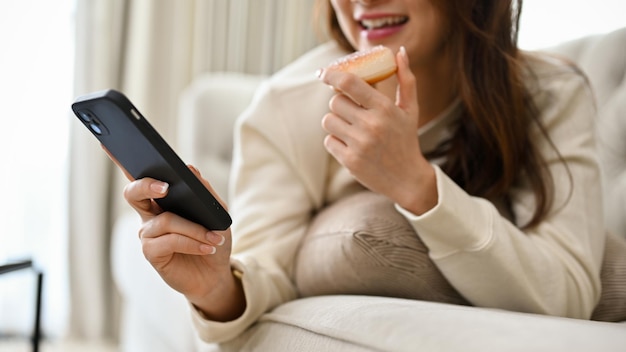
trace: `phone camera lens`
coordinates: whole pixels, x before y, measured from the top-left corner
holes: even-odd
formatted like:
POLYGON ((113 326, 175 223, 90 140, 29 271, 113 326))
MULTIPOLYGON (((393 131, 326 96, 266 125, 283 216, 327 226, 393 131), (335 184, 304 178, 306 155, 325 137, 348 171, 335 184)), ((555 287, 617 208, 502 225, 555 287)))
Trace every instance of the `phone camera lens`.
POLYGON ((94 133, 98 135, 108 135, 109 133, 107 127, 99 121, 95 114, 88 110, 84 109, 77 112, 77 115, 86 126, 94 133))
POLYGON ((103 134, 102 133, 102 130, 98 124, 94 122, 91 122, 89 126, 93 132, 94 132, 99 135, 103 134))
POLYGON ((88 123, 92 121, 93 117, 91 113, 88 111, 82 110, 80 111, 79 112, 79 116, 84 122, 88 123))

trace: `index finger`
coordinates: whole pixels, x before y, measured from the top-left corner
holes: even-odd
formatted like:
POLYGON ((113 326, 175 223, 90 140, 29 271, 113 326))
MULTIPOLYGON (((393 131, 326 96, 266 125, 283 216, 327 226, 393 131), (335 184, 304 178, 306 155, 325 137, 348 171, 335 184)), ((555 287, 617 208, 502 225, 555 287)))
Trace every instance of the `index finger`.
POLYGON ((352 73, 344 72, 328 69, 324 69, 319 78, 326 84, 348 97, 357 104, 367 109, 372 108, 375 104, 374 102, 380 97, 381 93, 363 79, 352 73))
POLYGON ((143 219, 162 213, 163 211, 153 199, 164 198, 167 194, 169 185, 167 183, 146 177, 129 183, 124 189, 124 197, 131 207, 135 209, 143 219))

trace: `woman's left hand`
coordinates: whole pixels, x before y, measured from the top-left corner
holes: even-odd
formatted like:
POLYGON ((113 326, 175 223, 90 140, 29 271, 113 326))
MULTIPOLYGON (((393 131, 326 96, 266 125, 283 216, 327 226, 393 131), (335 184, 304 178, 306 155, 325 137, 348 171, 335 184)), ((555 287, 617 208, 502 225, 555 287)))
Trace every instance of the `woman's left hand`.
POLYGON ((329 102, 330 112, 323 117, 322 126, 327 133, 324 143, 326 148, 342 165, 346 167, 359 182, 372 191, 385 195, 409 211, 419 214, 427 211, 437 204, 434 169, 423 155, 420 149, 418 135, 419 110, 415 75, 411 72, 406 52, 402 47, 396 56, 398 68, 397 75, 398 85, 395 102, 355 75, 336 71, 323 71, 319 79, 339 92, 329 102))

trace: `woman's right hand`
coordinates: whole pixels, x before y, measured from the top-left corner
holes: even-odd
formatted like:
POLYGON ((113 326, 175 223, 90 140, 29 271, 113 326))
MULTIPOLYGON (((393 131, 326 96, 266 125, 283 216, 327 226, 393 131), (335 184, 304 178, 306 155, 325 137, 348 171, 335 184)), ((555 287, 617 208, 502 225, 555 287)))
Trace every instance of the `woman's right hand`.
MULTIPOLYGON (((185 219, 171 212, 164 212, 153 199, 163 198, 167 193, 168 184, 151 178, 144 178, 130 182, 125 188, 124 196, 129 204, 134 208, 141 217, 142 225, 139 231, 139 237, 142 243, 142 249, 145 257, 169 286, 185 295, 188 300, 203 312, 209 319, 223 321, 235 319, 243 313, 245 304, 241 283, 233 277, 230 265, 231 246, 232 242, 230 229, 223 231, 210 231, 200 225, 185 219)), ((208 189, 215 194, 211 186, 194 167, 189 167, 208 189)), ((225 204, 220 200, 225 209, 225 204)))

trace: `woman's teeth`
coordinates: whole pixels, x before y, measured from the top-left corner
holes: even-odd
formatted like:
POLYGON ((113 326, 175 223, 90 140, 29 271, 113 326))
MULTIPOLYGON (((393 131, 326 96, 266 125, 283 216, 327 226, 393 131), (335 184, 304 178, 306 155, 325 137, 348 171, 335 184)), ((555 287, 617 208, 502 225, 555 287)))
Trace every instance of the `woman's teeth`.
POLYGON ((377 29, 385 27, 397 25, 405 23, 409 19, 404 16, 390 16, 392 17, 387 17, 372 19, 364 19, 360 21, 361 26, 368 30, 377 29))

